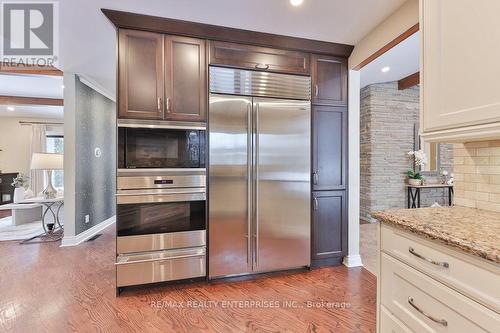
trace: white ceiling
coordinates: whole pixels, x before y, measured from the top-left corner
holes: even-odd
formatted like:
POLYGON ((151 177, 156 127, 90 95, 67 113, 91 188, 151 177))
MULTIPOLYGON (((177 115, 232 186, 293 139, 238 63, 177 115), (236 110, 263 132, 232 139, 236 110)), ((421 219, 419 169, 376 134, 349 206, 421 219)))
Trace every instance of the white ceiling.
POLYGON ((0 117, 21 118, 30 118, 53 119, 63 119, 64 117, 63 106, 46 106, 32 105, 14 106, 14 111, 7 110, 8 106, 6 105, 0 105, 0 117))
POLYGON ((17 74, 0 74, 0 95, 17 96, 39 97, 48 98, 63 98, 63 78, 59 76, 31 75, 17 74))
POLYGON ((419 39, 420 37, 419 32, 417 32, 364 67, 360 70, 361 87, 376 83, 396 81, 419 71, 419 39), (380 70, 386 66, 390 66, 390 71, 384 73, 380 70))
POLYGON ((406 0, 307 0, 299 7, 290 6, 289 0, 153 0, 146 1, 128 0, 65 0, 60 2, 60 69, 66 72, 81 74, 96 82, 110 94, 115 96, 116 44, 116 33, 114 27, 101 12, 100 8, 106 8, 205 23, 238 28, 354 45, 402 4, 406 0))
MULTIPOLYGON (((63 78, 59 76, 31 75, 17 74, 0 74, 0 95, 13 96, 33 97, 54 98, 63 98, 63 78)), ((25 105, 0 105, 0 117, 59 119, 63 119, 63 106, 25 105), (13 111, 7 109, 13 107, 13 111)))

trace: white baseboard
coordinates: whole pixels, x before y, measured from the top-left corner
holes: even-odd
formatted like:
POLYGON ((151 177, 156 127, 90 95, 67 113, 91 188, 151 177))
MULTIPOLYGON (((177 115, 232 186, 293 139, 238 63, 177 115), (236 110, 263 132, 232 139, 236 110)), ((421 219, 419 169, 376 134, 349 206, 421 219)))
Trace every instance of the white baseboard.
POLYGON ((361 257, 360 255, 353 255, 349 256, 345 256, 343 259, 343 264, 347 267, 356 267, 363 266, 362 262, 361 257))
POLYGON ((117 221, 116 220, 116 216, 112 216, 112 217, 94 226, 75 236, 64 236, 61 242, 60 247, 76 246, 80 244, 89 239, 117 221))

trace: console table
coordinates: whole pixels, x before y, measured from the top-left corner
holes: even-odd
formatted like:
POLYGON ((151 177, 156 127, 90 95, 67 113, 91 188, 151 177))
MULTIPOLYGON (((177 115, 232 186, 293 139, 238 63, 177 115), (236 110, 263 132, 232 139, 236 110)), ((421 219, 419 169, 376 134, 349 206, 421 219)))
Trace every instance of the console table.
POLYGON ((428 184, 424 185, 407 185, 408 195, 408 208, 420 208, 421 206, 420 197, 421 193, 420 193, 422 189, 430 189, 441 188, 448 189, 448 196, 449 206, 452 206, 454 189, 453 191, 453 185, 443 184, 428 184))

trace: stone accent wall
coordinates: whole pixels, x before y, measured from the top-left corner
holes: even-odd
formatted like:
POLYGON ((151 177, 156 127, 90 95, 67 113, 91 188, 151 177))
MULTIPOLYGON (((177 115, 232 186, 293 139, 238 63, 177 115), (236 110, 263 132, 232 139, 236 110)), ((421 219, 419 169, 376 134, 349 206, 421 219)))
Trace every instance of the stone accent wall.
POLYGON ((456 144, 454 149, 455 181, 455 205, 470 207, 498 212, 500 212, 500 140, 496 141, 492 141, 474 142, 462 144, 456 144))
MULTIPOLYGON (((360 116, 361 120, 360 146, 361 172, 361 219, 372 221, 370 212, 392 208, 407 208, 406 173, 411 165, 405 154, 414 148, 414 125, 419 122, 419 86, 404 90, 398 90, 397 82, 391 82, 369 85, 361 90, 360 116)), ((432 205, 436 201, 442 205, 446 205, 448 198, 447 190, 436 189, 434 190, 422 190, 421 197, 421 203, 423 207, 432 205)), ((452 172, 453 166, 453 145, 441 145, 440 153, 442 168, 452 172)), ((426 177, 428 182, 439 182, 437 178, 426 177)))

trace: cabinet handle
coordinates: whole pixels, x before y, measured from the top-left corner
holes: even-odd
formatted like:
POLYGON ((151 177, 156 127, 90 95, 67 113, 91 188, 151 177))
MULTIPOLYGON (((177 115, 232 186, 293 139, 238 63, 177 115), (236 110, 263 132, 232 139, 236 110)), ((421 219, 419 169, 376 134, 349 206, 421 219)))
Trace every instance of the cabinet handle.
POLYGON ((158 112, 161 112, 162 110, 162 99, 163 98, 159 97, 157 99, 157 106, 158 112))
POLYGON ((256 64, 255 67, 256 69, 260 69, 265 70, 269 69, 270 66, 267 64, 256 64))
POLYGON ((408 296, 408 303, 416 310, 424 316, 433 321, 446 327, 448 324, 448 322, 444 319, 438 319, 430 315, 421 309, 414 303, 414 299, 410 296, 409 298, 408 296))
POLYGON ((315 195, 313 198, 313 210, 316 211, 317 211, 319 207, 319 203, 317 198, 315 195))
POLYGON ((166 100, 166 111, 169 112, 170 112, 170 98, 167 97, 166 100))
POLYGON ((431 259, 425 257, 420 254, 419 254, 411 247, 409 247, 409 253, 417 257, 430 263, 435 265, 440 266, 447 268, 449 268, 449 263, 447 262, 441 262, 435 261, 431 259))
POLYGON ((247 229, 247 265, 251 264, 250 263, 250 259, 252 242, 251 232, 252 234, 252 213, 251 209, 253 200, 253 189, 252 174, 253 170, 251 162, 253 158, 252 143, 253 138, 252 115, 252 104, 248 102, 247 107, 247 170, 247 229))
POLYGON ((319 88, 317 84, 315 84, 315 97, 318 97, 319 93, 319 88))
POLYGON ((317 185, 319 182, 319 175, 318 171, 314 171, 313 174, 313 185, 317 185))

